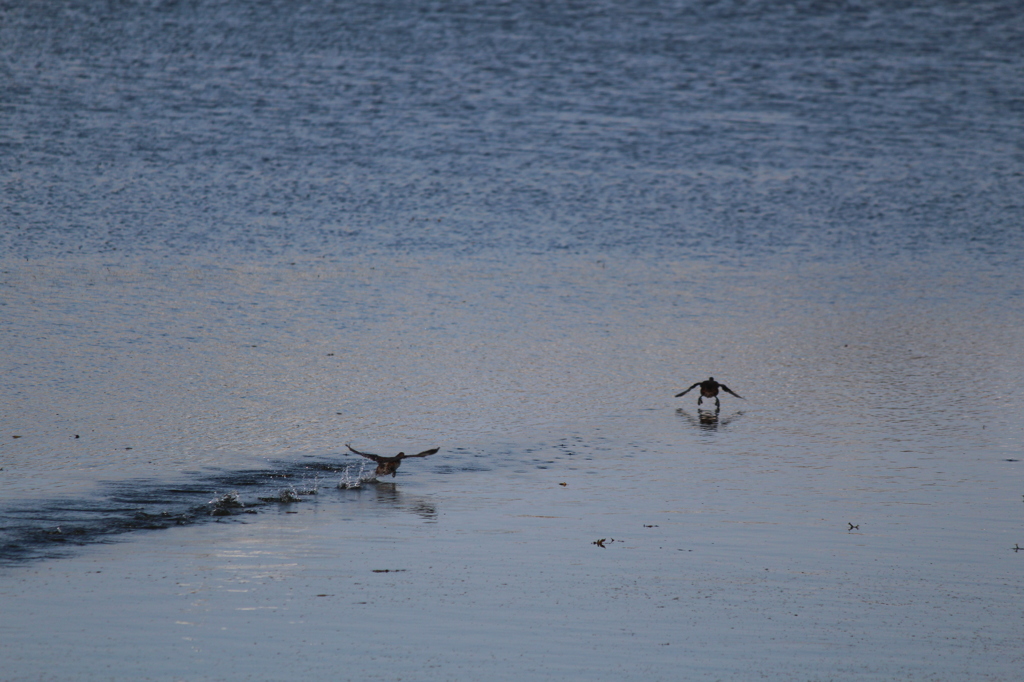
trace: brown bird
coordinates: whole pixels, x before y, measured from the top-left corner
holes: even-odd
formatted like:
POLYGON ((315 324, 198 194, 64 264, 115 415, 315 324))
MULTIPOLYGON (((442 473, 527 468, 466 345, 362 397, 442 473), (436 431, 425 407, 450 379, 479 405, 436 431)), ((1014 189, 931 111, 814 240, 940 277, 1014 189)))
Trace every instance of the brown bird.
POLYGON ((348 444, 345 445, 353 453, 372 460, 378 464, 375 472, 375 476, 383 476, 390 475, 395 477, 402 460, 406 458, 419 457, 426 457, 438 452, 440 448, 435 448, 411 455, 407 455, 403 452, 399 452, 396 456, 391 457, 387 457, 358 451, 348 444))
POLYGON ((720 408, 720 402, 717 396, 720 389, 737 397, 743 399, 741 396, 734 392, 725 385, 715 381, 713 377, 709 377, 706 381, 698 382, 694 384, 687 389, 675 395, 675 397, 681 397, 691 390, 699 386, 701 395, 698 398, 698 405, 702 404, 704 398, 714 398, 715 402, 716 408, 720 408))

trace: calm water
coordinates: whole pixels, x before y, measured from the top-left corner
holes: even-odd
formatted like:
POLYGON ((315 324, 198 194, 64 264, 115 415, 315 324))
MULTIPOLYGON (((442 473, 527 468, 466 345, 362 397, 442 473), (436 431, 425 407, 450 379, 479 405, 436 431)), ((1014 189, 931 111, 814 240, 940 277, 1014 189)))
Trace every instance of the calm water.
POLYGON ((225 2, 0 6, 0 389, 0 680, 162 680, 549 680, 1014 680, 1022 669, 1024 538, 1024 150, 1024 15, 1011 3, 793 3, 317 3, 250 6, 225 2), (368 473, 344 445, 386 454, 440 446, 437 456, 406 462, 393 480, 338 488, 368 473), (734 389, 716 416, 673 394, 711 374, 734 389))

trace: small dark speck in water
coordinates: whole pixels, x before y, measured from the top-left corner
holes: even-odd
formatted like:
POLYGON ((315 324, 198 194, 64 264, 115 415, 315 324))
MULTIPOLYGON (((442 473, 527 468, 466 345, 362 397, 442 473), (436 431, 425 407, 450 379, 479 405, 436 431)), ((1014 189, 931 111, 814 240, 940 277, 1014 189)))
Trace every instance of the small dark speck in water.
POLYGON ((1004 461, 1009 462, 1019 462, 1020 460, 1018 459, 1009 458, 1004 460, 1004 461))
POLYGON ((407 570, 408 569, 373 569, 374 574, 375 573, 380 573, 399 572, 403 572, 407 570))

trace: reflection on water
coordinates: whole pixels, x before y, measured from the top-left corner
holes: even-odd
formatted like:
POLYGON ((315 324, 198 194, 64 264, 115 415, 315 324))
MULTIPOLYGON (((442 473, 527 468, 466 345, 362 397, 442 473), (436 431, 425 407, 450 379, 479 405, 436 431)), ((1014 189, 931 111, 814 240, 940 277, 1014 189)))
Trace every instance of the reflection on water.
POLYGON ((404 494, 399 483, 388 481, 379 481, 369 487, 375 492, 377 502, 399 510, 412 513, 428 521, 436 521, 438 512, 435 504, 429 497, 404 494))
POLYGON ((744 413, 743 411, 732 413, 724 417, 720 416, 720 410, 712 410, 698 409, 696 416, 681 407, 676 409, 676 414, 685 419, 691 426, 704 431, 714 431, 721 427, 725 427, 740 418, 744 413))

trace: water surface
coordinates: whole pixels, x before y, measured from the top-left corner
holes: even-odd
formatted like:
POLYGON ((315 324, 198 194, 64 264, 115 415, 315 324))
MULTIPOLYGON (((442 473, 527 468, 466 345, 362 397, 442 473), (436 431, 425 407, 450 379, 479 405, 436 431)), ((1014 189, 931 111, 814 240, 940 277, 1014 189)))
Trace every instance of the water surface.
POLYGON ((1012 680, 1020 671, 1024 416, 1020 120, 1024 26, 1011 3, 962 4, 586 3, 318 3, 247 6, 225 2, 0 7, 0 184, 0 389, 0 601, 3 679, 517 679, 1012 680), (344 445, 385 454, 441 447, 437 456, 405 462, 394 479, 354 486, 363 464, 344 445), (712 374, 736 391, 714 415, 673 394, 712 374))

